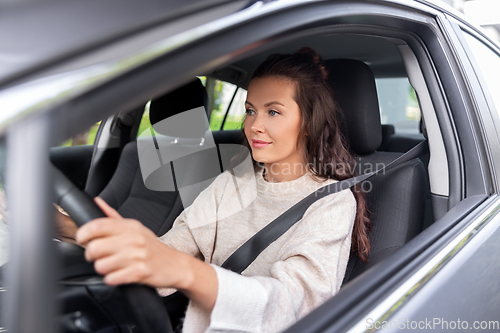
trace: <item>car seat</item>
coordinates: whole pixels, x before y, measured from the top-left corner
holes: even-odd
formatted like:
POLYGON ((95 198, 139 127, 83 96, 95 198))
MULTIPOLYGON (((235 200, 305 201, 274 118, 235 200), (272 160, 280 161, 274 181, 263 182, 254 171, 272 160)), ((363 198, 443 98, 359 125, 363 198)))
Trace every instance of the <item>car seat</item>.
MULTIPOLYGON (((421 231, 423 226, 425 203, 425 174, 422 162, 418 159, 414 159, 386 172, 373 177, 362 184, 365 194, 372 224, 372 229, 370 233, 370 242, 371 250, 368 263, 363 263, 359 257, 351 256, 344 279, 344 283, 353 279, 400 248, 421 231)), ((368 65, 361 61, 349 59, 333 59, 325 61, 326 68, 329 72, 328 81, 333 90, 334 98, 343 116, 342 131, 348 142, 351 152, 357 156, 356 174, 361 174, 375 170, 389 163, 402 155, 401 153, 376 151, 381 144, 382 134, 379 107, 374 75, 368 65)))
MULTIPOLYGON (((422 133, 422 137, 410 137, 403 135, 399 135, 395 133, 395 127, 392 125, 382 125, 382 141, 381 145, 378 149, 378 151, 396 152, 406 152, 427 138, 427 136, 423 119, 420 119, 420 132, 422 133)), ((419 157, 424 166, 426 187, 425 191, 426 195, 425 203, 424 224, 424 229, 431 225, 434 221, 432 206, 432 196, 430 190, 428 167, 430 159, 430 152, 419 157)))
MULTIPOLYGON (((146 187, 141 171, 140 162, 138 155, 138 146, 136 140, 124 145, 116 170, 111 179, 99 195, 103 199, 120 213, 123 217, 136 219, 140 221, 158 235, 162 235, 168 231, 177 217, 185 209, 180 194, 174 187, 170 190, 152 190, 146 187)), ((150 108, 150 120, 152 124, 160 123, 162 120, 195 108, 204 107, 206 116, 209 116, 207 92, 199 79, 195 80, 151 101, 150 108)), ((240 130, 230 131, 211 132, 216 144, 235 143, 241 143, 243 138, 240 130)))

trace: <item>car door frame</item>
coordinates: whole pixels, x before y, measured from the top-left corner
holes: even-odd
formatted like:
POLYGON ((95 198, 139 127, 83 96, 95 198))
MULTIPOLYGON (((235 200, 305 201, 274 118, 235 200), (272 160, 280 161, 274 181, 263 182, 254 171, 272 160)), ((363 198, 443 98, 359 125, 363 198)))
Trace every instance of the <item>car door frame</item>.
POLYGON ((468 79, 468 90, 471 97, 474 101, 474 109, 481 119, 482 133, 484 133, 484 145, 488 147, 489 152, 488 155, 489 165, 491 166, 493 191, 498 192, 500 188, 500 136, 497 129, 500 129, 500 116, 492 97, 486 81, 483 76, 473 53, 469 45, 465 39, 464 33, 468 33, 489 48, 500 58, 500 47, 491 41, 480 31, 476 28, 454 17, 448 17, 450 27, 454 32, 458 56, 460 57, 463 68, 464 74, 468 79))

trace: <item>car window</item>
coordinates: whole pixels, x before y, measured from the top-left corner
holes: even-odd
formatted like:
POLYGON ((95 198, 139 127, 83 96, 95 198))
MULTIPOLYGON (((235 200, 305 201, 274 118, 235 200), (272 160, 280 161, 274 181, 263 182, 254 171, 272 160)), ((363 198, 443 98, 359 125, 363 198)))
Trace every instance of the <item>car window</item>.
MULTIPOLYGON (((231 83, 203 76, 198 77, 206 89, 209 97, 210 119, 210 130, 214 131, 240 129, 245 115, 245 110, 244 103, 246 99, 246 90, 231 83)), ((150 126, 149 112, 150 100, 145 104, 145 109, 139 126, 138 135, 150 126)))
POLYGON ((228 130, 241 129, 243 122, 245 118, 245 104, 247 92, 244 88, 239 87, 236 92, 234 99, 230 106, 228 111, 224 112, 224 114, 228 113, 227 114, 226 118, 222 127, 222 130, 228 130))
POLYGON ((151 102, 151 100, 149 100, 145 105, 144 113, 143 113, 139 127, 137 134, 137 136, 141 136, 139 135, 145 131, 143 130, 145 130, 151 126, 149 114, 149 109, 151 102))
POLYGON ((211 131, 240 129, 245 115, 244 101, 246 100, 246 90, 231 83, 211 78, 204 77, 200 77, 208 93, 210 104, 210 127, 211 131))
POLYGON ((488 86, 488 90, 495 105, 496 110, 500 115, 500 94, 498 93, 500 90, 500 56, 483 43, 468 33, 464 32, 464 36, 474 56, 482 75, 488 86))
POLYGON ((89 145, 93 145, 95 141, 96 135, 99 127, 101 123, 101 120, 90 127, 86 130, 68 139, 61 144, 61 146, 72 146, 89 145))
MULTIPOLYGON (((376 84, 381 116, 381 123, 394 125, 396 134, 420 134, 420 122, 421 114, 416 93, 406 77, 402 78, 376 78, 376 84)), ((240 129, 244 120, 245 114, 245 110, 244 103, 246 99, 247 91, 244 89, 228 82, 201 76, 200 79, 207 90, 210 104, 210 127, 211 131, 240 129)), ((139 129, 138 134, 142 133, 146 128, 150 126, 149 115, 149 101, 146 105, 139 129)))
POLYGON ((382 124, 389 124, 394 125, 395 133, 400 134, 420 134, 420 123, 421 115, 416 93, 406 77, 401 78, 377 78, 376 83, 377 93, 378 97, 382 124))

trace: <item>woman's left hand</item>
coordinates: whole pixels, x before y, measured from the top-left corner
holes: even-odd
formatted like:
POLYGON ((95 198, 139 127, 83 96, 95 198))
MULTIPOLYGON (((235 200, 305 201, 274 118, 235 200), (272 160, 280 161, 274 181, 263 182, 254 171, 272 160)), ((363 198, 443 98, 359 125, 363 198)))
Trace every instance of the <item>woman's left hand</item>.
POLYGON ((85 254, 86 260, 94 263, 95 271, 105 276, 104 280, 106 284, 114 286, 122 284, 135 283, 146 284, 156 288, 167 287, 178 289, 210 312, 213 308, 217 297, 218 287, 216 272, 209 264, 171 248, 161 241, 156 235, 137 220, 123 218, 119 213, 97 196, 94 200, 108 217, 93 220, 78 229, 75 240, 81 245, 86 247, 85 254))

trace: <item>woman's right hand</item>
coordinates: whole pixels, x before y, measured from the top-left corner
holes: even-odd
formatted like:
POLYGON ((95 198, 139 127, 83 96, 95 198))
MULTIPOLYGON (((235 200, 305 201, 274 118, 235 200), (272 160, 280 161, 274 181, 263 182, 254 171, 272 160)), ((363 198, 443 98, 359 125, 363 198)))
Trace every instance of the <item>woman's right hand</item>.
POLYGON ((76 237, 78 243, 85 247, 85 257, 87 261, 94 262, 95 271, 104 276, 104 283, 113 286, 132 283, 144 284, 157 288, 176 288, 211 312, 217 296, 218 285, 216 273, 213 267, 206 263, 185 253, 175 250, 164 243, 150 230, 137 220, 124 218, 119 213, 100 198, 96 197, 95 202, 108 217, 92 220, 79 228, 76 237))

